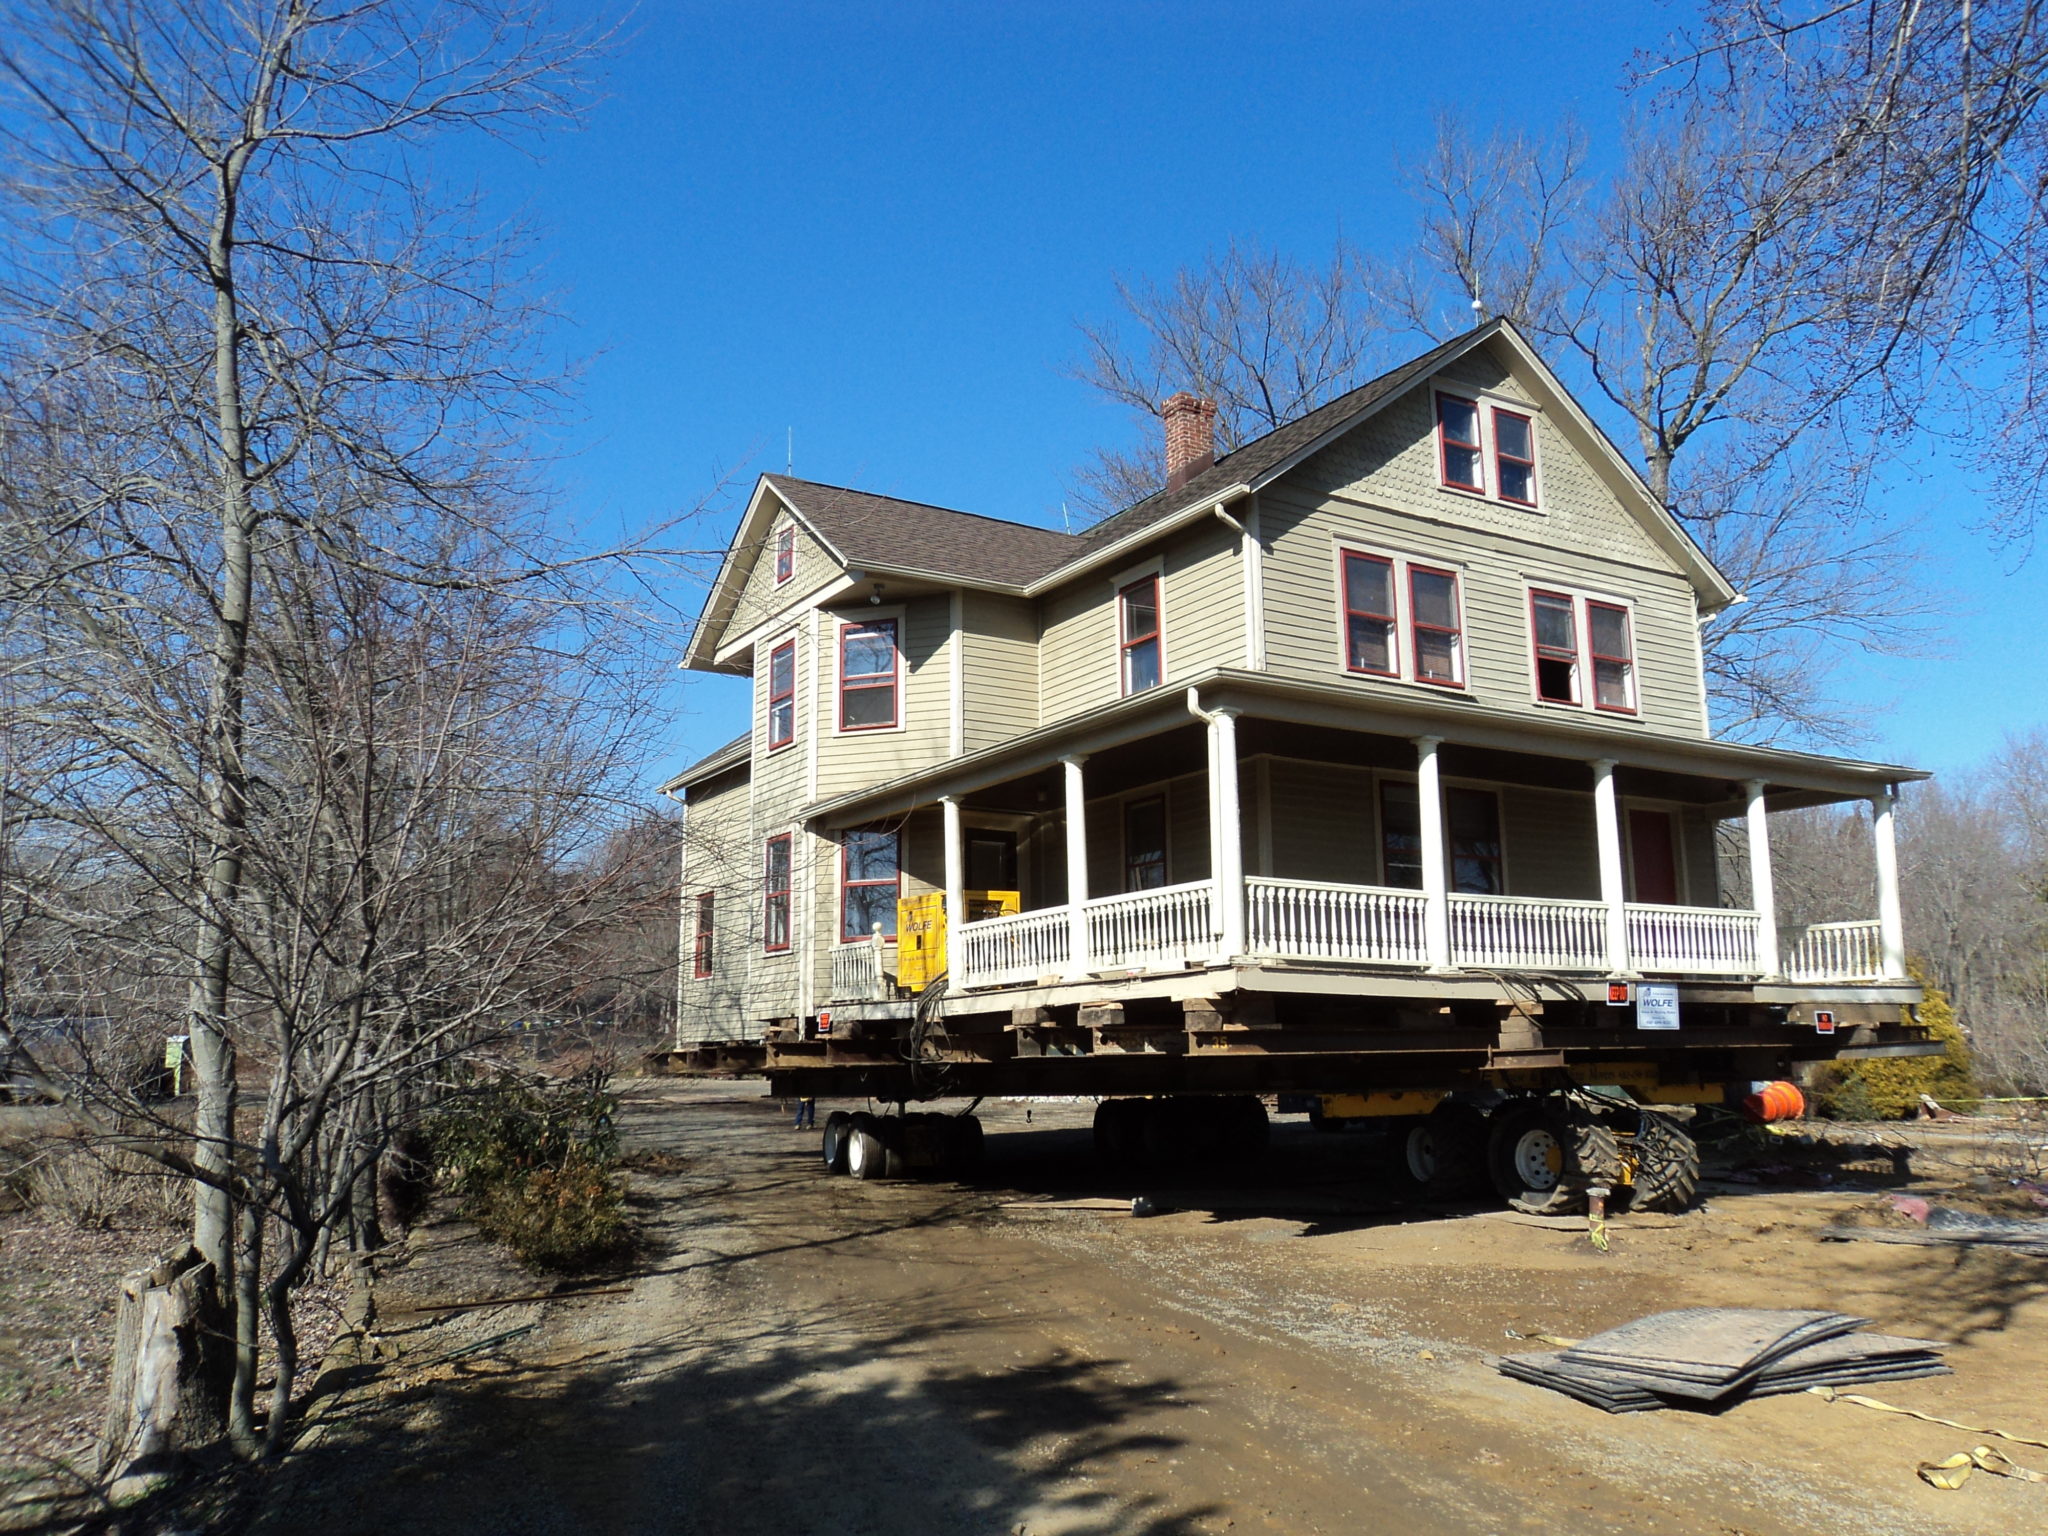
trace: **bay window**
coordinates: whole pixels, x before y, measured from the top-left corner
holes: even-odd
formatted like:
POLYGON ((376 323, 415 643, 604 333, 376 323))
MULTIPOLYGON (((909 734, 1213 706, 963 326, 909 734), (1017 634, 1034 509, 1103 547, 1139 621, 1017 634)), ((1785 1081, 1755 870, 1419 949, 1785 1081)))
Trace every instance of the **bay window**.
POLYGON ((770 751, 788 745, 794 740, 795 692, 795 641, 790 639, 771 650, 768 669, 767 742, 770 751))
POLYGON ((869 937, 878 925, 885 939, 896 937, 896 915, 900 889, 899 838, 895 830, 853 830, 846 833, 842 843, 840 921, 840 937, 843 943, 869 937))
POLYGON ((899 723, 900 653, 898 647, 898 620, 889 618, 841 624, 839 652, 839 729, 845 731, 895 728, 899 723))
POLYGON ((772 952, 788 950, 791 942, 791 900, 792 839, 788 833, 769 838, 766 844, 764 864, 763 949, 772 952))
POLYGON ((1160 625, 1159 580, 1156 575, 1142 578, 1123 587, 1118 594, 1122 690, 1125 695, 1135 694, 1159 685, 1163 678, 1163 662, 1160 625))

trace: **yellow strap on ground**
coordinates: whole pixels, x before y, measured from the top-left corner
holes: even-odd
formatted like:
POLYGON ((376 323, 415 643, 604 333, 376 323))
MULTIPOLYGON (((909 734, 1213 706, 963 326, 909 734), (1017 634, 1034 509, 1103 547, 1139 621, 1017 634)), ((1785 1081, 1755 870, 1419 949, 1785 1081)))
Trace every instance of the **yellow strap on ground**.
POLYGON ((1922 1462, 1916 1469, 1921 1479, 1937 1489, 1953 1491, 1961 1488, 1974 1470, 2034 1483, 2048 1483, 2048 1475, 2015 1464, 1999 1450, 1986 1445, 1980 1445, 1967 1452, 1959 1452, 1939 1462, 1922 1462))
POLYGON ((1817 1386, 1806 1390, 1829 1402, 1846 1402, 1871 1409, 1901 1415, 1974 1434, 1990 1435, 2016 1443, 2048 1450, 2048 1440, 2037 1439, 1990 1427, 1969 1425, 1857 1394, 1842 1392, 1833 1387, 1817 1386))

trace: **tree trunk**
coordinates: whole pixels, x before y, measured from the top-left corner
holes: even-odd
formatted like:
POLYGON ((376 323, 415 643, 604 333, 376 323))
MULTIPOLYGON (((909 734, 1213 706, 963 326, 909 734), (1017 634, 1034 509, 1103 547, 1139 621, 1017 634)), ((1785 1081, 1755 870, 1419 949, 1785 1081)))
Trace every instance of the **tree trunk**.
POLYGON ((116 1324, 115 1347, 100 1453, 101 1472, 110 1480, 109 1497, 117 1503, 141 1495, 174 1471, 184 1452, 215 1441, 221 1432, 221 1392, 211 1375, 222 1356, 207 1343, 221 1331, 222 1317, 213 1270, 192 1244, 181 1244, 151 1269, 135 1272, 122 1281, 116 1324))

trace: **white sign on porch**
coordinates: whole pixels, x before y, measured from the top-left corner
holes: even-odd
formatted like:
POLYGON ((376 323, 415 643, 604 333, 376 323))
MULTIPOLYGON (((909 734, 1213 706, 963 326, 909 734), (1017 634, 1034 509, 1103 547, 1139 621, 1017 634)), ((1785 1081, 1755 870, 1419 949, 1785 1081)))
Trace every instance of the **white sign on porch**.
POLYGON ((1636 988, 1636 1027, 1645 1030, 1678 1030, 1680 1026, 1678 987, 1670 983, 1639 983, 1636 988))

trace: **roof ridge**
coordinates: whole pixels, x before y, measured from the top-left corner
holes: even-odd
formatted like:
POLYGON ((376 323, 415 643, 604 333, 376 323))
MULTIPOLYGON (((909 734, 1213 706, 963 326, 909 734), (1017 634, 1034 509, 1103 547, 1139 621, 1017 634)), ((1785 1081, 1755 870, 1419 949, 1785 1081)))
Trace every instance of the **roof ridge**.
POLYGON ((771 485, 783 483, 860 496, 995 523, 1004 527, 1046 534, 1057 538, 1079 540, 1085 536, 1009 518, 895 496, 827 482, 818 482, 787 475, 778 476, 771 473, 763 476, 771 485))

